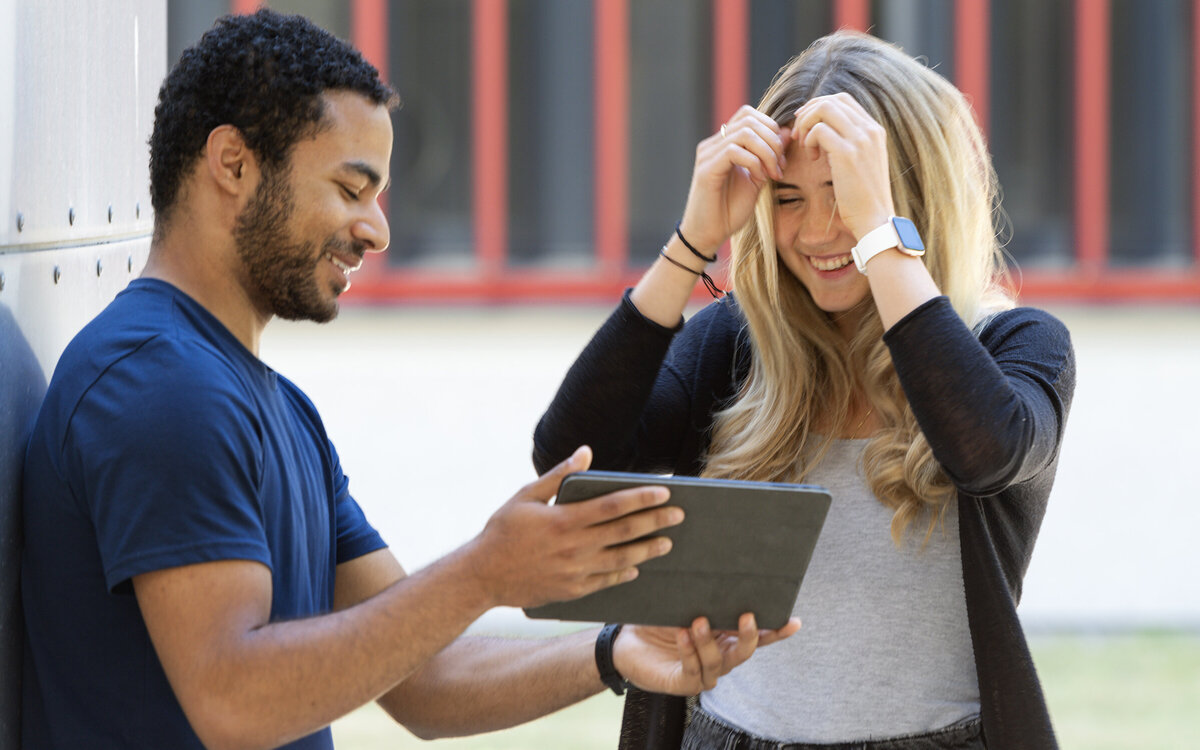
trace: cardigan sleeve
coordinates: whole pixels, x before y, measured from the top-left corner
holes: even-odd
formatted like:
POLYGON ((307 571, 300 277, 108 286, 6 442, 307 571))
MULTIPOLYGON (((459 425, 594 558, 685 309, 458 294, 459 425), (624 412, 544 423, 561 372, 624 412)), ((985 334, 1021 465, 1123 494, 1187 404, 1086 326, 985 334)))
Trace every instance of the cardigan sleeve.
POLYGON ((1061 322, 1043 311, 1023 307, 997 314, 977 337, 959 318, 946 297, 938 297, 915 309, 884 334, 901 385, 937 460, 960 491, 973 496, 990 496, 1033 478, 1055 462, 1074 389, 1075 361, 1069 334, 1061 322))
POLYGON ((731 391, 734 374, 733 360, 740 322, 729 297, 713 303, 671 330, 643 317, 626 293, 620 304, 591 339, 570 369, 535 431, 533 461, 540 473, 569 456, 579 445, 587 444, 594 450, 593 468, 654 473, 696 473, 705 446, 714 404, 723 401, 731 391))

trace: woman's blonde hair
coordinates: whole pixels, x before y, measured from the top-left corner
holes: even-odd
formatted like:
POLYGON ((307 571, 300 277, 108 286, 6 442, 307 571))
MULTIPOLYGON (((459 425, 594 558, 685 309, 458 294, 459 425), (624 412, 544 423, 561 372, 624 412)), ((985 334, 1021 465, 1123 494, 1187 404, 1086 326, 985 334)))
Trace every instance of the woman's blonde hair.
MULTIPOLYGON (((733 237, 730 279, 752 335, 750 374, 732 403, 717 414, 704 475, 771 481, 802 481, 836 436, 855 426, 848 423, 854 392, 860 387, 884 426, 869 439, 864 452, 864 471, 873 494, 894 512, 890 534, 897 545, 914 519, 928 517, 927 540, 955 490, 937 463, 897 380, 875 305, 867 298, 865 321, 849 343, 839 335, 829 315, 817 307, 805 287, 785 268, 774 243, 775 196, 770 186, 761 193, 752 219, 733 237)), ((942 77, 892 45, 865 34, 842 31, 820 39, 781 69, 757 108, 782 125, 790 124, 798 108, 811 98, 846 91, 888 132, 889 173, 897 215, 909 217, 918 227, 927 249, 923 260, 938 287, 966 323, 978 330, 990 315, 1013 304, 1001 283, 1005 267, 994 223, 999 211, 997 181, 979 128, 963 95, 942 77)))

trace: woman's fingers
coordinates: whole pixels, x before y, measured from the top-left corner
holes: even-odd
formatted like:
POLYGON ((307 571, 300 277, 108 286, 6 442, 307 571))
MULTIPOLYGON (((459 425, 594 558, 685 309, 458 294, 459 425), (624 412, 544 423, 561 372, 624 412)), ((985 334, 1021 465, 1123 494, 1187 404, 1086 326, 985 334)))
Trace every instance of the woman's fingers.
POLYGON ((847 142, 855 141, 863 133, 871 134, 882 129, 854 99, 844 92, 835 95, 813 98, 799 109, 792 127, 792 136, 810 150, 810 156, 817 157, 811 150, 819 147, 827 152, 842 151, 847 142))
POLYGON ((828 157, 840 218, 856 237, 860 237, 894 212, 889 171, 887 133, 855 99, 844 93, 814 98, 798 109, 791 133, 810 158, 828 157))
POLYGON ((749 219, 760 191, 768 181, 781 179, 785 163, 785 153, 791 138, 789 130, 779 128, 770 117, 747 105, 741 107, 718 131, 698 144, 691 186, 681 223, 682 230, 691 243, 705 252, 716 249, 749 219))

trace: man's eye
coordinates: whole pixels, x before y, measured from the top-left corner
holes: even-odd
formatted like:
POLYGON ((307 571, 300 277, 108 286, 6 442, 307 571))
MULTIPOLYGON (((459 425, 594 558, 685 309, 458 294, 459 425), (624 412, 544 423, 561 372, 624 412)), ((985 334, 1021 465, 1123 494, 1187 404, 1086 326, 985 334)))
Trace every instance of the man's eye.
POLYGON ((354 201, 358 200, 358 194, 349 188, 344 185, 340 187, 347 198, 354 201))

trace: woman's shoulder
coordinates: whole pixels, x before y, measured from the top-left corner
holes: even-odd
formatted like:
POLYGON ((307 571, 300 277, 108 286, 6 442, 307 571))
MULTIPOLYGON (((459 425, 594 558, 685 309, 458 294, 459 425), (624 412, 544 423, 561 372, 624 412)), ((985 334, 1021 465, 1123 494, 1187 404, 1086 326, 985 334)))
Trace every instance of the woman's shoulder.
POLYGON ((690 317, 676 338, 668 357, 668 364, 677 371, 694 373, 705 379, 718 379, 723 381, 746 369, 750 352, 746 321, 735 299, 730 293, 713 301, 690 317))
POLYGON ((1036 307, 1017 306, 990 314, 977 328, 981 342, 985 344, 1008 340, 1016 336, 1039 340, 1045 343, 1064 345, 1070 347, 1070 333, 1064 323, 1048 311, 1036 307))
POLYGON ((728 293, 723 296, 714 300, 695 313, 685 324, 685 329, 691 327, 699 331, 703 331, 709 334, 728 334, 737 335, 746 325, 744 315, 732 293, 728 293))

